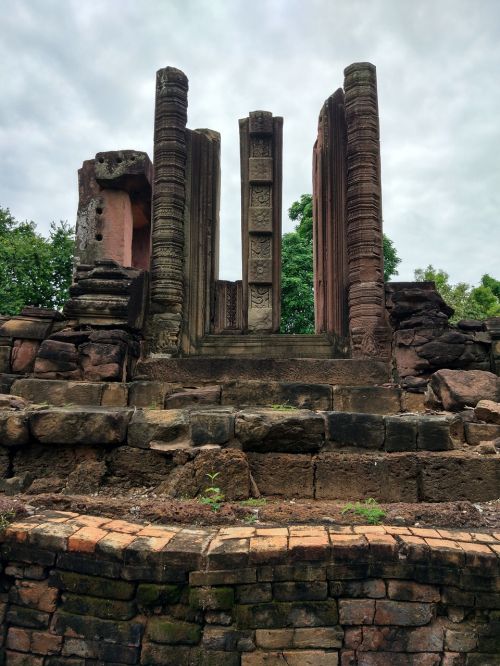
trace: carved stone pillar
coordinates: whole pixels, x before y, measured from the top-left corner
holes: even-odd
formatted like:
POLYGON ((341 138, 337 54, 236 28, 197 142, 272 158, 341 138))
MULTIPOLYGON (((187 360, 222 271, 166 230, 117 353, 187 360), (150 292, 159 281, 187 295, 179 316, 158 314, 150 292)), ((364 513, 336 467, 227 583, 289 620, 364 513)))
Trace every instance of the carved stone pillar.
POLYGON ((148 337, 151 352, 176 355, 179 349, 184 297, 184 225, 186 190, 186 134, 188 81, 183 72, 170 66, 157 71, 154 137, 154 166, 152 230, 151 281, 151 316, 148 337))
POLYGON ((186 354, 196 353, 200 341, 210 330, 215 298, 215 284, 218 277, 219 259, 219 212, 220 190, 220 133, 207 129, 198 129, 193 131, 187 129, 187 172, 186 176, 187 190, 185 213, 185 267, 184 321, 182 340, 182 351, 186 354))
POLYGON ((347 141, 344 108, 344 91, 340 88, 326 100, 321 110, 318 123, 318 135, 313 152, 313 248, 314 270, 315 320, 316 333, 333 333, 343 337, 348 337, 348 317, 347 286, 348 282, 346 236, 346 145, 347 141))
POLYGON ((254 111, 247 118, 240 120, 240 148, 242 191, 242 251, 243 273, 242 283, 243 323, 244 329, 250 332, 279 332, 280 321, 281 218, 282 176, 282 137, 283 119, 264 111, 254 111))
POLYGON ((353 357, 387 357, 389 353, 389 338, 385 315, 385 304, 383 269, 382 218, 378 103, 377 96, 376 67, 369 63, 354 63, 344 70, 345 109, 347 129, 347 248, 349 279, 348 299, 349 303, 349 324, 351 340, 351 352, 353 357))

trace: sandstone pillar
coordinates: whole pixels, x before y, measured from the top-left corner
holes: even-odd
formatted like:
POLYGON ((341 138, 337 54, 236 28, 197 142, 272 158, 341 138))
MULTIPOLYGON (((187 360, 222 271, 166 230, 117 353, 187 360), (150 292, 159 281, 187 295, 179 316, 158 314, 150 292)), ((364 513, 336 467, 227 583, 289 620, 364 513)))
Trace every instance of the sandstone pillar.
POLYGON ((340 88, 326 100, 321 110, 318 125, 318 134, 313 153, 313 249, 314 271, 315 321, 316 333, 332 333, 342 337, 348 337, 347 270, 346 226, 345 212, 346 204, 346 146, 347 140, 344 107, 344 91, 340 88))
POLYGON ((147 154, 139 151, 127 150, 97 153, 94 159, 85 161, 78 173, 79 187, 79 202, 77 215, 76 232, 75 266, 82 264, 90 265, 99 260, 110 259, 125 267, 149 269, 152 165, 147 154))
POLYGON ((283 119, 264 111, 254 111, 247 118, 240 120, 240 147, 242 194, 242 252, 243 272, 242 283, 243 327, 250 332, 278 332, 280 323, 281 220, 282 176, 282 137, 283 119))
POLYGON ((349 280, 348 294, 351 352, 354 357, 386 357, 389 353, 389 337, 385 317, 383 263, 381 185, 378 104, 377 95, 376 67, 369 63, 355 63, 344 69, 345 111, 347 127, 347 249, 349 280))
POLYGON ((150 350, 157 353, 176 354, 179 348, 184 296, 184 226, 186 191, 186 133, 188 80, 182 71, 170 67, 157 71, 156 86, 154 141, 154 175, 152 208, 151 303, 151 319, 148 334, 150 350))
POLYGON ((187 129, 187 168, 186 177, 187 191, 185 213, 185 283, 182 351, 187 354, 196 352, 200 339, 210 331, 215 299, 215 285, 218 278, 219 262, 219 214, 220 192, 220 134, 208 129, 198 129, 193 131, 187 129))

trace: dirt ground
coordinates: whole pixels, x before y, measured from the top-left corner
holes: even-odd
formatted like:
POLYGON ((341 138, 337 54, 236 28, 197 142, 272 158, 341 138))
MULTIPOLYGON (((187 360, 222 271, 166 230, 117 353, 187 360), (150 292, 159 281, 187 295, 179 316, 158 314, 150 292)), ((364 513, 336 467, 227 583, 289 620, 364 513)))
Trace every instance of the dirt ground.
MULTIPOLYGON (((305 523, 331 525, 367 524, 369 521, 365 515, 358 515, 352 508, 346 510, 346 502, 309 500, 287 500, 276 498, 265 498, 243 502, 226 502, 216 511, 196 500, 178 500, 152 497, 139 492, 121 494, 71 495, 53 494, 19 495, 14 498, 0 496, 0 514, 10 513, 10 517, 31 514, 44 509, 53 509, 120 518, 124 520, 162 524, 219 525, 281 525, 305 523)), ((389 525, 461 528, 491 530, 500 529, 500 500, 484 503, 458 502, 409 504, 405 503, 383 504, 377 505, 386 513, 378 522, 389 525)))

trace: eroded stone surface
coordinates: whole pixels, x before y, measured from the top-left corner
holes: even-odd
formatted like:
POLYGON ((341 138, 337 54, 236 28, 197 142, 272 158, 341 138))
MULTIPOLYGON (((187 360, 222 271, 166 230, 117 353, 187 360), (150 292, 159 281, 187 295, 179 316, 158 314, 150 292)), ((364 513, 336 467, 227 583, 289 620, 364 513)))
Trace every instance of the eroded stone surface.
POLYGON ((458 411, 467 406, 474 407, 480 400, 491 400, 496 401, 500 400, 500 378, 490 372, 475 370, 464 371, 460 370, 439 370, 431 377, 430 386, 434 395, 447 411, 458 411))
POLYGON ((320 415, 306 411, 283 409, 258 409, 239 413, 236 417, 235 432, 245 451, 264 452, 268 451, 305 453, 318 451, 324 441, 324 420, 320 415))
POLYGON ((44 444, 119 444, 125 441, 131 410, 125 409, 117 409, 75 407, 71 408, 55 408, 30 412, 29 417, 30 430, 34 438, 44 444))

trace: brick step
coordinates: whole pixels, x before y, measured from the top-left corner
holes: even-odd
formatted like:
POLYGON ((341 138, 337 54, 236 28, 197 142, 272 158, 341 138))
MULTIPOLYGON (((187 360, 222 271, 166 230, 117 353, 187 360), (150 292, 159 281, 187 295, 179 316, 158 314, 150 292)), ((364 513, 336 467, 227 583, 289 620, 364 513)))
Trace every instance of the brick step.
POLYGON ((379 414, 398 413, 402 411, 417 412, 424 411, 423 395, 407 392, 395 386, 338 386, 326 383, 321 384, 300 382, 247 380, 226 381, 219 384, 201 384, 197 387, 190 384, 177 382, 139 381, 127 383, 110 382, 106 383, 20 378, 10 375, 11 381, 7 388, 11 394, 20 396, 33 402, 44 402, 53 406, 76 405, 127 406, 162 409, 217 405, 242 407, 286 406, 316 410, 330 410, 379 414))

